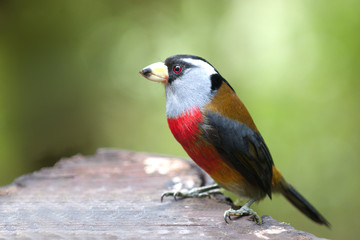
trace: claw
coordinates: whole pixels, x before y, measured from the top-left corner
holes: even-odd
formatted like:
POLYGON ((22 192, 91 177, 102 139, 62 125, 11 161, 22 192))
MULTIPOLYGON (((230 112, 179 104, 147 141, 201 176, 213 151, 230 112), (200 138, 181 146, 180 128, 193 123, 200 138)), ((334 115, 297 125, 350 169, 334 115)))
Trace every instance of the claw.
POLYGON ((251 209, 247 207, 243 207, 237 210, 230 209, 225 212, 224 217, 226 223, 228 223, 227 219, 228 217, 230 221, 231 220, 231 216, 235 216, 252 215, 254 217, 254 221, 258 224, 261 224, 261 221, 259 217, 256 212, 251 209))
POLYGON ((161 202, 163 202, 163 198, 165 197, 166 193, 166 192, 162 194, 161 197, 161 202))
POLYGON ((228 216, 231 221, 230 216, 227 215, 227 211, 225 211, 224 215, 224 219, 227 225, 228 224, 230 223, 227 221, 228 216))
POLYGON ((177 201, 177 196, 180 196, 182 194, 178 191, 176 192, 174 192, 173 196, 175 201, 177 201))
POLYGON ((231 220, 231 216, 236 216, 251 215, 254 217, 254 221, 258 224, 260 225, 261 224, 261 220, 256 212, 249 208, 251 204, 255 201, 254 199, 250 199, 244 206, 237 210, 234 210, 231 208, 224 213, 224 219, 226 223, 228 223, 227 219, 228 217, 230 221, 231 220))
POLYGON ((197 188, 194 188, 190 190, 177 191, 173 191, 165 192, 161 195, 161 202, 162 202, 164 197, 171 196, 173 196, 175 201, 178 200, 179 197, 183 198, 187 198, 202 197, 209 196, 212 194, 222 194, 220 190, 219 191, 219 186, 216 184, 213 185, 205 186, 197 188))
MULTIPOLYGON (((166 197, 171 195, 175 196, 173 195, 177 193, 175 192, 164 192, 161 196, 161 202, 163 202, 164 197, 166 197)), ((176 201, 176 198, 175 199, 176 201)))

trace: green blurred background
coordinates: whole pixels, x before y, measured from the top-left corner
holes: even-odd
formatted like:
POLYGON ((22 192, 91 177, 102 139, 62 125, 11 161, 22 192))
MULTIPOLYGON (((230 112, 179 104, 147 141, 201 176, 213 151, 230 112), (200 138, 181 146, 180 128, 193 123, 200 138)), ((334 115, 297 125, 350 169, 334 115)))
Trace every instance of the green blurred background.
POLYGON ((295 227, 323 237, 342 239, 356 239, 360 233, 359 215, 360 179, 359 113, 360 87, 360 1, 259 1, 255 0, 247 1, 92 1, 88 0, 66 1, 19 1, 1 0, 0 8, 0 185, 7 185, 18 176, 55 163, 58 159, 78 153, 93 154, 99 147, 111 147, 183 156, 187 155, 176 142, 166 126, 164 88, 141 77, 137 72, 144 66, 172 55, 181 53, 199 55, 210 61, 231 84, 249 109, 270 149, 276 164, 286 178, 324 214, 332 224, 332 230, 314 224, 279 196, 274 196, 272 201, 264 200, 254 208, 257 212, 290 223, 295 227))

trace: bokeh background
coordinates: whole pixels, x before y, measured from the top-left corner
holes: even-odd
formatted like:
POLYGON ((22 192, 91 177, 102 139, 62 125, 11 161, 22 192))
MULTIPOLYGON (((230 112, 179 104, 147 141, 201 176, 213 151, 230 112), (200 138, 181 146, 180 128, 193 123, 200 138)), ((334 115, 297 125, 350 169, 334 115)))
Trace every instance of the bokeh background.
POLYGON ((45 166, 50 166, 60 159, 77 153, 92 154, 100 147, 110 147, 183 156, 187 155, 172 137, 165 120, 165 100, 163 86, 146 80, 137 73, 143 67, 172 55, 181 53, 199 55, 210 61, 231 84, 249 109, 269 147, 277 166, 288 180, 326 216, 333 226, 331 230, 314 224, 295 209, 282 196, 274 196, 272 201, 264 200, 254 208, 257 212, 291 224, 297 228, 314 233, 318 236, 339 239, 356 239, 360 234, 359 214, 360 180, 359 110, 360 90, 360 1, 289 1, 283 0, 265 1, 253 0, 225 1, 193 0, 175 1, 94 1, 90 0, 62 1, 19 1, 1 0, 0 8, 0 185, 10 184, 14 178, 45 166))

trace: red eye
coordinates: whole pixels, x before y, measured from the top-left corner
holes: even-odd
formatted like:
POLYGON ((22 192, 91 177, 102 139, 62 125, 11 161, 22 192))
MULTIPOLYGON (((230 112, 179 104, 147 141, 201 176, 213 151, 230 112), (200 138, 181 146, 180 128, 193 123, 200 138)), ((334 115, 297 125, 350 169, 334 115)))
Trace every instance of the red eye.
POLYGON ((176 72, 176 74, 181 72, 182 70, 181 66, 177 65, 175 66, 174 66, 173 70, 175 74, 176 72))

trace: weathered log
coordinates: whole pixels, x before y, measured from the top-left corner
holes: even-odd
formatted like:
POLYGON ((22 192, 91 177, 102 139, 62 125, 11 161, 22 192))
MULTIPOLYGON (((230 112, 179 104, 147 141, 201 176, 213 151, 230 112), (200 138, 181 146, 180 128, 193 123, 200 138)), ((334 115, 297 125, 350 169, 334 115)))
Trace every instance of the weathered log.
POLYGON ((184 199, 176 201, 170 196, 160 203, 160 196, 164 190, 188 188, 210 183, 211 179, 188 160, 146 153, 138 153, 129 151, 106 149, 101 149, 93 156, 83 156, 79 155, 59 161, 54 167, 44 169, 18 178, 10 185, 0 188, 0 239, 11 239, 15 238, 26 239, 319 239, 312 234, 296 230, 289 225, 277 221, 268 216, 263 216, 263 224, 259 226, 252 221, 251 217, 243 217, 230 221, 230 225, 224 222, 223 213, 229 208, 224 197, 195 199, 184 199))

